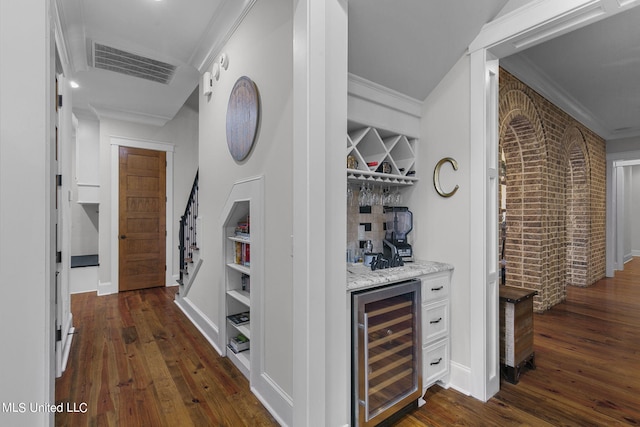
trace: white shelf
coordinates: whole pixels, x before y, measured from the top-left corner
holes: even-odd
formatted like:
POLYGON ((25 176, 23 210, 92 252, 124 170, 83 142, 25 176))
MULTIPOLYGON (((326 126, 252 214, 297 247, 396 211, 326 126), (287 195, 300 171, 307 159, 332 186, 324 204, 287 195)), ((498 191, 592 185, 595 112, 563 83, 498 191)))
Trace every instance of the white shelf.
POLYGON ((249 377, 250 367, 250 350, 246 350, 238 353, 235 353, 228 345, 227 350, 227 355, 243 374, 247 378, 249 377))
POLYGON ((228 296, 245 305, 248 307, 250 306, 250 295, 248 292, 239 290, 228 290, 227 293, 228 296))
POLYGON ((250 238, 241 237, 237 236, 229 236, 228 239, 235 242, 245 243, 250 244, 250 238))
POLYGON ((250 329, 250 323, 248 323, 241 325, 237 325, 232 322, 228 320, 228 324, 234 328, 239 332, 241 333, 249 339, 251 338, 250 335, 251 334, 250 329))
POLYGON ((378 182, 396 186, 412 185, 418 180, 415 176, 415 166, 416 160, 415 147, 417 139, 382 129, 350 122, 347 137, 346 155, 354 157, 357 163, 356 168, 347 169, 347 178, 351 181, 357 181, 378 182), (389 167, 389 173, 383 173, 377 170, 383 163, 387 163, 389 167), (367 163, 376 163, 370 168, 367 163))
POLYGON ((413 176, 406 176, 387 174, 376 172, 364 171, 352 169, 347 169, 347 177, 348 181, 353 181, 360 182, 364 181, 369 182, 376 182, 388 184, 396 186, 405 186, 412 185, 419 179, 413 176))
POLYGON ((247 275, 250 275, 250 267, 234 263, 228 263, 227 266, 228 267, 232 269, 240 272, 247 275))

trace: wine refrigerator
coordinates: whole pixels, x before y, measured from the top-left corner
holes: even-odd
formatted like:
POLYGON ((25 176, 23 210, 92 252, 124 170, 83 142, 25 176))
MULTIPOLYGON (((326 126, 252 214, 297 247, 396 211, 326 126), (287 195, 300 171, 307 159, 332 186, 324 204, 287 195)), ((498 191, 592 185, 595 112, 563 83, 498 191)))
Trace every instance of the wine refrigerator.
POLYGON ((421 338, 421 311, 420 280, 414 279, 384 287, 352 293, 352 417, 354 426, 375 426, 410 405, 420 397, 422 388, 421 338))

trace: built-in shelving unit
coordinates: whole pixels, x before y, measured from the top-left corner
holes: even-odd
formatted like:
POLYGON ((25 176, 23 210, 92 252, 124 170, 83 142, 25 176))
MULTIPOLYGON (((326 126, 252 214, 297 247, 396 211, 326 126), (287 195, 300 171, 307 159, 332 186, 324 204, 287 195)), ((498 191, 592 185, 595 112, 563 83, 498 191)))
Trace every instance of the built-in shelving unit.
POLYGON ((225 261, 225 310, 226 322, 225 326, 226 338, 226 354, 248 379, 249 377, 251 362, 251 352, 250 348, 252 331, 251 324, 251 292, 250 288, 251 274, 250 201, 237 201, 231 209, 228 217, 224 225, 225 247, 224 251, 225 261))
POLYGON ((364 181, 385 183, 397 186, 402 185, 413 185, 418 179, 416 175, 416 156, 415 151, 417 139, 382 129, 349 121, 347 137, 347 177, 349 181, 364 181))

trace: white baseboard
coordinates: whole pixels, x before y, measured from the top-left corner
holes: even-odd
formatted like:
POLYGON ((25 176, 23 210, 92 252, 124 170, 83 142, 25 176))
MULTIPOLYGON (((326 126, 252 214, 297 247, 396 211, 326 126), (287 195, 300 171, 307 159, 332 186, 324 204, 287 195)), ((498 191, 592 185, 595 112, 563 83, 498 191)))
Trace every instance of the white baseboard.
POLYGON ((280 426, 284 427, 291 426, 293 422, 293 399, 274 381, 266 373, 262 373, 259 378, 260 385, 256 386, 251 385, 251 390, 276 420, 280 426))
POLYGON ((450 361, 450 369, 449 386, 457 391, 466 395, 471 395, 470 390, 471 379, 470 368, 453 361, 450 361))
POLYGON ((636 249, 632 250, 632 256, 637 257, 639 257, 640 255, 640 250, 634 250, 636 249))
POLYGON ((70 269, 70 279, 69 290, 71 294, 90 292, 96 292, 98 287, 98 266, 91 266, 87 267, 78 267, 70 269))
POLYGON ((118 289, 116 285, 112 284, 112 282, 99 282, 98 284, 97 295, 100 296, 114 294, 118 293, 118 289))
POLYGON ((219 331, 217 326, 201 311, 192 303, 190 302, 188 298, 184 297, 175 300, 174 302, 194 325, 198 329, 217 352, 222 356, 222 352, 217 343, 219 336, 219 331))
POLYGON ((67 337, 64 348, 62 350, 62 361, 61 368, 62 374, 66 370, 72 342, 75 329, 72 325, 68 330, 67 333, 67 337))

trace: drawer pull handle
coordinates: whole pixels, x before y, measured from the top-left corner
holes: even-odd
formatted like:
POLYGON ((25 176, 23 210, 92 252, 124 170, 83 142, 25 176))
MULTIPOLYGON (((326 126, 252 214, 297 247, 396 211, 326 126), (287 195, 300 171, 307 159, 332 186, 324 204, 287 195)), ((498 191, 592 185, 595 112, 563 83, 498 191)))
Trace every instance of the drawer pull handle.
POLYGON ((441 320, 442 322, 442 317, 441 317, 436 320, 434 320, 430 321, 430 324, 436 324, 440 322, 441 320))
POLYGON ((440 286, 436 288, 431 288, 432 291, 438 291, 443 289, 444 287, 445 286, 440 286))
POLYGON ((433 362, 430 363, 431 366, 436 365, 438 365, 442 360, 442 358, 439 358, 437 361, 433 362))

